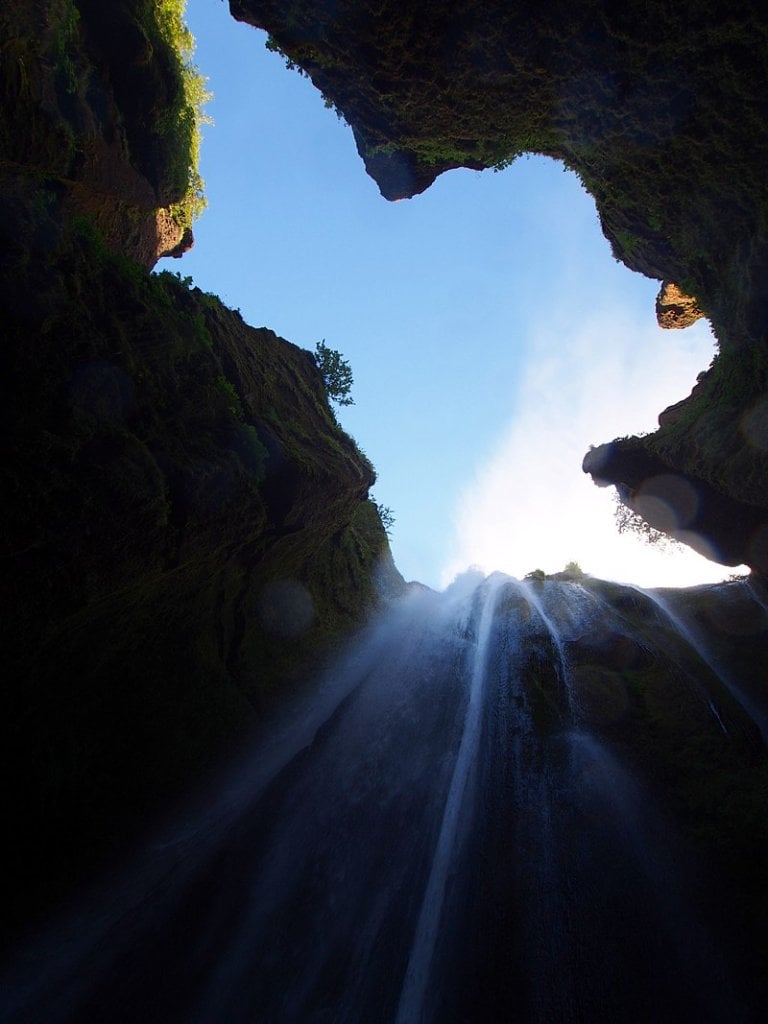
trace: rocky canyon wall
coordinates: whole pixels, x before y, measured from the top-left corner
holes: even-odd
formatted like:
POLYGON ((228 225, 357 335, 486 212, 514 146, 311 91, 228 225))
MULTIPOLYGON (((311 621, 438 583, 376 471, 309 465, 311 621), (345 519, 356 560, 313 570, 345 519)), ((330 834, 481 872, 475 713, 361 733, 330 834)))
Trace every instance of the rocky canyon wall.
MULTIPOLYGON (((7 0, 0 13, 0 283, 4 436, 2 528, 7 820, 15 823, 5 902, 9 935, 122 851, 172 797, 213 773, 218 757, 252 732, 278 688, 288 689, 382 597, 402 589, 376 508, 368 498, 374 469, 337 425, 312 356, 240 317, 174 274, 150 275, 157 258, 185 250, 200 192, 194 170, 195 104, 173 29, 159 16, 180 6, 151 0, 7 0)), ((274 46, 305 71, 351 125, 364 163, 388 199, 415 195, 449 167, 499 167, 525 151, 553 156, 577 173, 592 195, 614 254, 632 269, 676 286, 712 321, 721 351, 691 397, 665 413, 656 435, 617 440, 589 455, 586 468, 643 511, 646 494, 670 510, 665 528, 726 561, 768 572, 768 365, 766 361, 768 239, 767 20, 754 3, 565 3, 335 1, 230 0, 234 17, 268 29, 274 46)))
POLYGON ((111 4, 37 0, 4 4, 0 16, 0 287, 3 397, 2 616, 6 822, 13 823, 4 899, 10 932, 118 855, 171 799, 208 777, 218 761, 256 727, 277 690, 293 686, 385 594, 401 587, 376 507, 367 497, 376 473, 335 420, 315 358, 266 329, 252 329, 235 313, 173 273, 149 274, 157 257, 187 246, 197 186, 191 162, 190 108, 177 53, 158 21, 163 5, 141 0, 111 4))

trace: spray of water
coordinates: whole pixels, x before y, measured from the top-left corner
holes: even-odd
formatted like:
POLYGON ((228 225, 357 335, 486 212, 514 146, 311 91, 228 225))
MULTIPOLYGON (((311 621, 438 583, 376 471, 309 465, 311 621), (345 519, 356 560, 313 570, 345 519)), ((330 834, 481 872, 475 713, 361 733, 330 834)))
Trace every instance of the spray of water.
POLYGON ((439 928, 447 880, 455 849, 455 843, 470 769, 477 755, 487 673, 488 648, 495 608, 495 598, 503 581, 501 576, 491 580, 485 592, 480 594, 482 604, 470 674, 469 698, 461 740, 444 809, 440 831, 414 938, 396 1018, 396 1024, 417 1024, 422 1020, 423 1004, 429 981, 429 972, 439 928))
MULTIPOLYGON (((271 723, 250 754, 201 806, 188 810, 151 841, 125 878, 104 885, 20 952, 4 972, 4 1020, 11 1024, 221 1024, 331 1022, 353 1024, 455 1024, 468 1019, 518 1019, 527 1024, 563 1024, 576 1019, 692 1019, 709 1024, 754 1020, 742 1005, 687 891, 687 873, 669 825, 642 782, 595 727, 580 701, 573 655, 585 637, 632 635, 632 623, 592 586, 552 581, 534 583, 468 574, 442 595, 423 590, 393 603, 365 630, 313 689, 271 723)), ((655 639, 683 641, 722 679, 726 676, 699 636, 658 594, 640 592, 643 601, 652 601, 665 625, 655 639)))

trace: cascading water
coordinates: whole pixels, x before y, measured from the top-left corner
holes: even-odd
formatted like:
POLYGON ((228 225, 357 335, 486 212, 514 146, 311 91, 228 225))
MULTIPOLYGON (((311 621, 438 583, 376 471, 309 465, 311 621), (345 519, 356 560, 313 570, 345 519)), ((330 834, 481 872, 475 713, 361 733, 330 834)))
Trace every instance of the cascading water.
POLYGON ((738 939, 748 921, 752 946, 768 940, 747 910, 726 905, 731 892, 747 900, 707 837, 716 826, 717 800, 702 827, 689 801, 706 800, 695 787, 705 766, 680 760, 694 741, 733 785, 755 778, 755 807, 766 775, 766 757, 739 705, 718 692, 722 729, 703 706, 699 662, 679 654, 691 641, 671 611, 660 628, 650 595, 597 581, 536 583, 467 574, 443 594, 416 590, 383 613, 304 702, 289 710, 206 810, 154 842, 122 882, 91 894, 72 914, 20 951, 3 976, 3 1020, 11 1024, 305 1024, 460 1024, 639 1021, 758 1022, 766 993, 761 975, 739 956, 738 939))
POLYGON ((487 652, 493 619, 495 594, 500 584, 498 578, 489 595, 483 595, 483 605, 477 628, 476 647, 471 662, 468 702, 464 726, 447 796, 437 846, 434 854, 403 986, 395 1024, 418 1024, 424 1015, 424 1002, 429 982, 429 972, 437 941, 448 874, 452 864, 467 782, 471 769, 476 760, 481 727, 487 672, 487 652))

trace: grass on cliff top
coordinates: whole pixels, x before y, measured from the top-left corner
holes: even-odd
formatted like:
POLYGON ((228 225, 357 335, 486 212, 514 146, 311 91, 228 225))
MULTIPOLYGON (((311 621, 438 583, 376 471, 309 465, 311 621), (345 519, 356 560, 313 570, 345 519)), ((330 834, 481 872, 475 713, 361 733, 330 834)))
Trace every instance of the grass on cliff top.
POLYGON ((209 121, 203 107, 210 98, 203 76, 193 61, 195 41, 183 18, 187 0, 134 0, 127 4, 106 5, 93 0, 4 0, 0 15, 0 151, 12 165, 29 165, 38 173, 67 182, 81 173, 80 163, 93 147, 92 103, 99 96, 99 118, 121 125, 133 167, 153 184, 159 206, 168 207, 180 226, 188 228, 206 206, 199 164, 202 125, 209 121))
POLYGON ((168 44, 174 57, 181 84, 181 92, 175 103, 164 112, 159 124, 162 133, 178 147, 178 162, 184 166, 179 169, 182 175, 186 172, 186 187, 182 200, 171 205, 171 213, 180 225, 188 228, 205 207, 204 184, 199 172, 199 167, 202 125, 212 121, 204 111, 205 104, 212 98, 206 87, 206 80, 194 62, 195 40, 184 19, 187 0, 158 0, 155 14, 158 28, 164 41, 168 44))

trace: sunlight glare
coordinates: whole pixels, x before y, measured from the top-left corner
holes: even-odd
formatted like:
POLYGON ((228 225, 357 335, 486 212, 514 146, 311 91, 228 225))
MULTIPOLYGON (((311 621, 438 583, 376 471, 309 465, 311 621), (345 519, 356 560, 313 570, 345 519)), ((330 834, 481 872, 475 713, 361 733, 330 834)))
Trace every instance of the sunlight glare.
POLYGON ((718 565, 683 547, 655 548, 634 535, 618 533, 614 519, 614 488, 599 489, 580 469, 587 448, 621 435, 655 430, 659 411, 690 393, 699 371, 708 366, 714 353, 714 340, 708 324, 704 320, 683 332, 664 332, 653 324, 634 324, 625 312, 604 309, 584 324, 564 332, 542 328, 532 340, 533 353, 520 392, 515 417, 496 449, 463 494, 454 515, 455 550, 440 579, 444 586, 469 565, 506 572, 519 578, 538 567, 548 573, 561 571, 567 562, 575 561, 590 575, 648 586, 685 586, 725 579, 738 569, 718 565))

